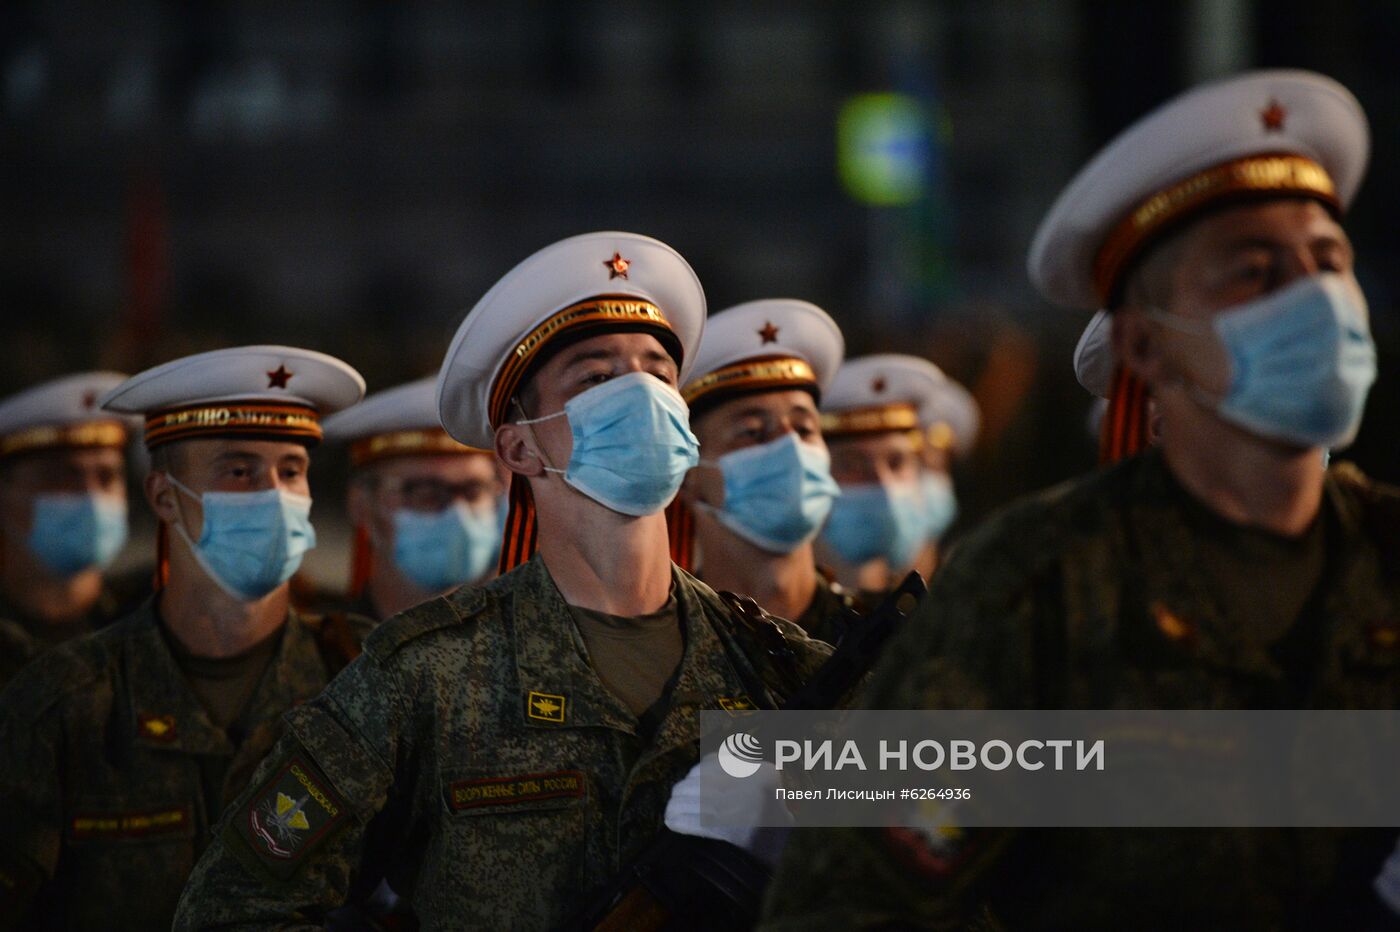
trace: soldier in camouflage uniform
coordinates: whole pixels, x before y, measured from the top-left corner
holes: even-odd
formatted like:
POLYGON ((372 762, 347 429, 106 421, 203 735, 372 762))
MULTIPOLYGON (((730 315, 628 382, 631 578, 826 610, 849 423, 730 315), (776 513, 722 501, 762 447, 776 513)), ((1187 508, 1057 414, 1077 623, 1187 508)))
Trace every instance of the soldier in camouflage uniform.
MULTIPOLYGON (((937 708, 1390 709, 1400 702, 1400 494, 1346 466, 1323 469, 1324 448, 1345 445, 1355 433, 1375 363, 1346 238, 1333 216, 1351 200, 1365 161, 1365 119, 1347 91, 1323 77, 1297 72, 1261 72, 1200 89, 1146 119, 1090 164, 1046 220, 1032 255, 1032 275, 1048 297, 1069 304, 1100 300, 1112 310, 1117 363, 1145 385, 1161 410, 1160 444, 1101 472, 1008 508, 964 541, 937 576, 929 598, 878 669, 862 705, 882 709, 937 708), (1249 316, 1268 325, 1235 332, 1237 305, 1254 300, 1249 316), (1224 365, 1218 339, 1251 366, 1224 365), (1252 391, 1271 372, 1281 377, 1266 393, 1252 391), (1193 319, 1217 322, 1212 331, 1189 327, 1193 319), (1294 328, 1300 315, 1317 326, 1294 328)), ((770 888, 764 928, 1381 928, 1395 924, 1372 885, 1395 842, 1395 830, 971 830, 955 838, 898 829, 800 832, 770 888)))
POLYGON ((678 563, 700 565, 700 575, 715 588, 746 594, 772 613, 794 620, 809 636, 835 644, 841 635, 855 600, 816 566, 812 543, 838 491, 831 474, 816 407, 840 363, 845 342, 833 319, 816 306, 789 298, 754 301, 722 311, 708 321, 694 373, 682 392, 691 410, 691 424, 707 457, 688 477, 673 512, 673 551, 678 563))
POLYGON ((127 499, 124 450, 128 434, 125 422, 96 408, 96 398, 126 377, 117 373, 93 372, 72 375, 38 385, 0 402, 0 687, 41 650, 96 629, 134 607, 148 586, 114 585, 102 572, 117 557, 127 538, 127 499))
POLYGON ((326 440, 346 446, 351 468, 346 511, 355 530, 348 594, 352 611, 380 620, 466 584, 484 582, 494 575, 498 561, 503 515, 498 514, 506 485, 493 451, 470 448, 448 436, 438 423, 434 379, 425 379, 373 394, 361 403, 326 420, 326 440))
POLYGON ((977 435, 980 414, 971 395, 930 362, 919 357, 888 353, 848 359, 838 372, 822 403, 822 424, 832 455, 832 472, 843 492, 819 541, 818 554, 837 569, 837 579, 865 591, 886 592, 912 570, 927 578, 937 569, 939 541, 957 513, 950 472, 953 456, 968 453, 977 435))
POLYGON ((146 372, 115 387, 104 400, 116 411, 157 410, 146 422, 153 469, 145 484, 167 551, 162 590, 133 613, 96 634, 60 645, 31 663, 0 696, 0 929, 148 929, 168 927, 182 886, 216 820, 281 733, 281 714, 312 697, 357 653, 369 620, 304 618, 289 610, 286 581, 315 536, 305 519, 307 447, 319 436, 318 413, 356 402, 364 385, 352 368, 320 354, 280 347, 254 347, 203 354, 146 372))
POLYGON ((420 605, 379 625, 364 651, 319 697, 288 715, 288 730, 227 816, 191 877, 174 924, 177 929, 314 923, 386 879, 427 928, 547 929, 557 924, 657 833, 673 787, 698 761, 698 710, 772 705, 807 677, 830 651, 787 623, 731 611, 719 595, 669 562, 664 508, 699 455, 676 384, 703 328, 704 296, 688 265, 666 245, 635 234, 600 232, 562 241, 527 259, 492 289, 464 320, 444 363, 437 390, 443 426, 462 443, 491 446, 514 475, 503 562, 526 561, 489 584, 420 605), (751 624, 782 637, 760 648, 751 624))

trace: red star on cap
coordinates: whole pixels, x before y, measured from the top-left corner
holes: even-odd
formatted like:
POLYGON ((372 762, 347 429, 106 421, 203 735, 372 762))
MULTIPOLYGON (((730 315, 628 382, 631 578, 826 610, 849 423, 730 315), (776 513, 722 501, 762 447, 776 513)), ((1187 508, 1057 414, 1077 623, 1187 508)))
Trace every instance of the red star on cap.
POLYGON ((887 382, 883 376, 879 376, 874 379, 871 384, 872 391, 877 394, 881 394, 887 389, 887 382))
POLYGON ((286 370, 284 365, 279 365, 278 370, 267 372, 268 382, 268 388, 277 388, 286 389, 288 381, 293 377, 293 373, 286 370))
POLYGON ((1267 108, 1263 110, 1259 114, 1263 129, 1267 132, 1281 132, 1284 128, 1287 112, 1276 100, 1271 100, 1267 108))
POLYGON ((780 329, 772 324, 771 321, 766 321, 764 327, 757 331, 763 344, 773 343, 777 341, 780 329))
POLYGON ((95 391, 89 390, 82 396, 82 406, 86 409, 91 409, 95 407, 97 399, 97 394, 95 391))
POLYGON ((620 277, 628 280, 628 271, 630 267, 630 261, 620 256, 620 253, 615 251, 614 255, 610 260, 605 260, 603 264, 608 268, 610 273, 609 280, 620 277))

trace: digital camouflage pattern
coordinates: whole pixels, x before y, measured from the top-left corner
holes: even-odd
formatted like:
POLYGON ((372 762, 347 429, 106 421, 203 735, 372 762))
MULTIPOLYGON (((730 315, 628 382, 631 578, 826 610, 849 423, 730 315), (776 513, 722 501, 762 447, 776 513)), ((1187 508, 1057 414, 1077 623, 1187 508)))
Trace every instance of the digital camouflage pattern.
POLYGON ((657 832, 672 787, 698 759, 699 710, 774 705, 781 694, 818 669, 831 650, 779 621, 792 663, 767 656, 746 639, 742 622, 712 590, 676 568, 673 589, 685 634, 685 654, 650 741, 639 736, 639 720, 597 679, 571 613, 539 556, 500 578, 421 605, 381 624, 366 642, 365 652, 316 699, 287 715, 288 733, 264 762, 194 871, 180 905, 175 928, 316 928, 328 910, 369 890, 383 875, 427 928, 548 929, 560 922, 657 832), (275 826, 296 805, 309 814, 306 827, 280 833, 275 826))
POLYGON ((0 694, 0 929, 167 929, 186 877, 209 839, 212 826, 281 733, 283 712, 315 696, 347 660, 343 637, 364 638, 371 625, 363 619, 333 622, 290 615, 276 651, 240 720, 225 733, 213 725, 184 679, 159 628, 152 598, 134 613, 89 637, 71 641, 42 654, 0 694))
MULTIPOLYGON (((1004 510, 968 537, 936 575, 929 596, 888 650, 857 707, 879 709, 934 708, 1079 709, 1396 708, 1400 692, 1400 494, 1343 466, 1329 471, 1324 496, 1328 559, 1322 582, 1294 631, 1315 633, 1304 667, 1286 670, 1277 652, 1257 637, 1255 620, 1221 615, 1221 588, 1232 583, 1200 562, 1181 510, 1181 491, 1155 450, 1004 510)), ((1362 927, 1377 907, 1369 885, 1394 843, 1395 830, 1372 832, 1305 830, 970 830, 961 836, 927 836, 910 830, 830 830, 796 832, 767 896, 764 930, 976 927, 1021 929, 1362 927)))

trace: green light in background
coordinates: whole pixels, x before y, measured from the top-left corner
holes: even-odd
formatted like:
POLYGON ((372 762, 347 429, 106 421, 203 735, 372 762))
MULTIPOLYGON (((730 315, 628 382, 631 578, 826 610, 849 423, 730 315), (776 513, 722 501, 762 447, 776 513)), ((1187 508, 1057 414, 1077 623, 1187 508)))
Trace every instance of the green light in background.
POLYGON ((870 205, 885 207, 907 205, 923 196, 928 187, 932 137, 930 115, 917 98, 891 92, 856 95, 842 105, 837 121, 837 155, 838 171, 844 187, 857 200, 870 205))

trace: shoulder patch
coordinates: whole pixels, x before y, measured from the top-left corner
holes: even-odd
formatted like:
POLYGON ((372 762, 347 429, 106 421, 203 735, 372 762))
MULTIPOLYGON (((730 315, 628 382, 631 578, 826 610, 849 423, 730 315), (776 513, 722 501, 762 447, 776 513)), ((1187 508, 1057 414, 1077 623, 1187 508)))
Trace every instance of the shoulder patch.
POLYGON ((364 641, 364 651, 379 659, 387 658, 409 641, 435 631, 457 624, 478 613, 485 605, 486 595, 475 587, 463 587, 467 592, 461 590, 448 596, 436 598, 411 608, 380 623, 364 641))
POLYGON ((284 879, 291 876, 332 830, 350 814, 347 804, 331 783, 304 753, 291 756, 251 797, 232 822, 232 826, 252 850, 259 862, 274 876, 284 879))

